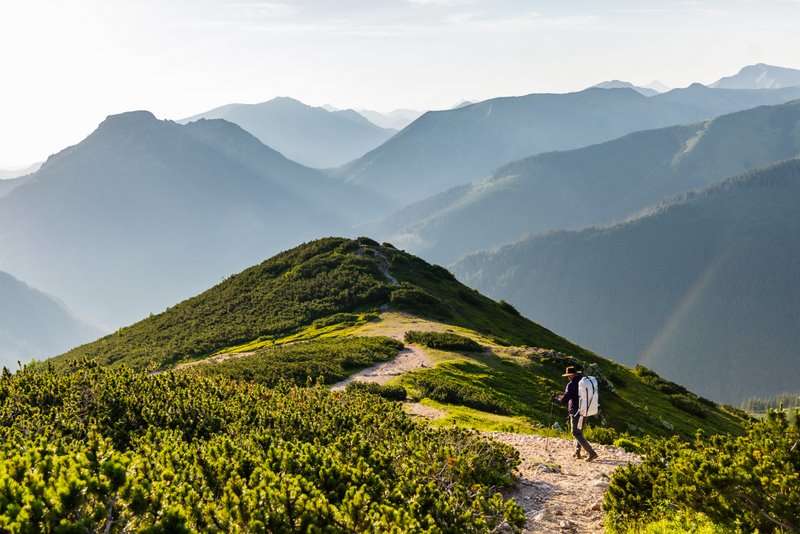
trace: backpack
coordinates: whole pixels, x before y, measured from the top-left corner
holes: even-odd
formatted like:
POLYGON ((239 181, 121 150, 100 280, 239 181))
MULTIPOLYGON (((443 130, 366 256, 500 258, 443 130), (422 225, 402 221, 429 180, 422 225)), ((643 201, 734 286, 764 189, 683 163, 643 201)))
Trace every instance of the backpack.
POLYGON ((586 376, 581 378, 578 384, 579 398, 579 414, 584 417, 597 415, 599 410, 599 391, 598 382, 596 378, 592 376, 586 376))

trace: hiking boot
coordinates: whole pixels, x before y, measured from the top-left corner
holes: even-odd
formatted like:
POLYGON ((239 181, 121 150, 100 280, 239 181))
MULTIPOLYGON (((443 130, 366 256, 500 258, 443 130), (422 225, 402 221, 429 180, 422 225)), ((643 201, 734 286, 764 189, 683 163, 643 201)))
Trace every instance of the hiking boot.
POLYGON ((591 462, 596 459, 598 458, 598 454, 596 452, 592 451, 586 460, 587 462, 591 462))
POLYGON ((573 454, 573 458, 577 459, 581 459, 582 457, 580 449, 573 454))

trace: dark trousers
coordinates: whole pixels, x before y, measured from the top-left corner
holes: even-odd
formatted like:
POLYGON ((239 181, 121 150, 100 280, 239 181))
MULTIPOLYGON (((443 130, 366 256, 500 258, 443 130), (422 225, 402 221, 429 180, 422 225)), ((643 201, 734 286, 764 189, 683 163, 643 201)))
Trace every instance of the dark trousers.
POLYGON ((576 452, 580 452, 582 446, 590 455, 594 453, 594 450, 584 436, 581 421, 582 417, 579 415, 570 415, 570 425, 572 434, 576 441, 576 452))

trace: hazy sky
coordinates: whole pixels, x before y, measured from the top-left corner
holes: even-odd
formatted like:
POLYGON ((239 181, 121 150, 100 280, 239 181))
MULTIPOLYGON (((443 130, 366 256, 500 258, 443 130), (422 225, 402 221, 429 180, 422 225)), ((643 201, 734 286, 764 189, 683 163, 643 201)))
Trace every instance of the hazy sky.
POLYGON ((426 109, 448 107, 464 99, 476 100, 500 95, 576 90, 613 77, 645 84, 656 78, 674 87, 695 81, 708 82, 735 72, 745 64, 759 62, 800 67, 800 0, 585 0, 128 0, 0 0, 0 168, 25 165, 82 139, 108 114, 134 109, 149 109, 162 118, 181 118, 229 102, 259 102, 284 94, 310 103, 387 110, 399 107, 426 109))

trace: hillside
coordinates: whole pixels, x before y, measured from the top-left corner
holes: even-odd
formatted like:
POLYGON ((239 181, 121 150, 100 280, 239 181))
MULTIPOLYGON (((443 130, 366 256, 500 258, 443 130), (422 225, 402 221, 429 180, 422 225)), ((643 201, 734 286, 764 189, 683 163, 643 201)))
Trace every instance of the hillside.
POLYGON ((632 89, 590 89, 570 94, 537 94, 489 99, 463 108, 426 113, 384 144, 360 158, 336 170, 335 174, 350 183, 363 185, 390 197, 400 204, 414 202, 453 187, 487 177, 501 165, 518 159, 553 150, 566 150, 603 142, 637 131, 705 120, 720 114, 733 112, 766 104, 776 104, 800 98, 800 88, 776 90, 735 91, 694 86, 646 98, 632 89))
POLYGON ((98 331, 80 322, 60 303, 48 295, 34 289, 6 273, 0 272, 0 317, 0 367, 16 370, 18 361, 24 363, 33 358, 43 359, 48 356, 62 352, 98 336, 98 331))
POLYGON ((770 65, 760 63, 753 65, 749 65, 742 68, 737 74, 722 78, 710 85, 712 87, 730 89, 769 89, 800 86, 800 70, 789 68, 770 65))
POLYGON ((422 402, 450 415, 438 422, 498 430, 510 428, 527 432, 551 425, 548 414, 551 393, 563 389, 561 374, 566 363, 577 363, 604 377, 604 419, 597 423, 616 432, 690 435, 700 426, 711 431, 738 431, 739 418, 642 369, 630 370, 589 352, 519 315, 511 306, 487 298, 457 282, 448 271, 392 247, 361 238, 357 241, 330 237, 297 247, 233 276, 205 292, 131 326, 51 360, 50 364, 63 369, 69 361, 89 359, 105 365, 178 370, 274 385, 285 379, 303 385, 307 377, 331 384, 372 365, 394 360, 405 344, 421 352, 428 363, 394 376, 394 380, 422 402), (643 417, 636 407, 646 397, 653 417, 643 417), (449 331, 450 345, 434 342, 449 331), (411 331, 434 332, 417 338, 409 337, 411 331))
POLYGON ((337 231, 346 232, 353 222, 369 216, 370 210, 381 210, 381 200, 345 184, 335 183, 317 171, 292 162, 234 124, 220 120, 202 120, 186 125, 157 120, 151 113, 141 111, 110 116, 85 140, 49 158, 40 170, 29 177, 31 181, 0 200, 0 268, 19 275, 34 286, 65 299, 80 317, 109 328, 126 324, 195 293, 232 273, 297 241, 337 231))
POLYGON ((796 282, 800 251, 797 238, 800 224, 796 203, 800 190, 800 160, 795 159, 736 178, 661 206, 621 225, 570 232, 559 232, 533 237, 491 253, 471 255, 453 267, 460 279, 494 297, 508 299, 529 316, 553 326, 558 331, 626 364, 641 363, 705 396, 724 402, 739 402, 751 396, 766 396, 796 389, 794 374, 775 371, 796 365, 800 295, 796 282))
POLYGON ((394 134, 395 130, 377 126, 353 110, 328 111, 320 107, 313 107, 291 98, 281 97, 257 104, 229 104, 179 121, 185 124, 200 119, 223 119, 241 126, 266 145, 275 149, 290 159, 311 167, 320 168, 335 167, 359 157, 378 146, 394 134))
POLYGON ((800 100, 777 106, 765 106, 719 117, 703 123, 639 132, 606 143, 569 151, 549 153, 514 162, 501 168, 487 181, 460 187, 405 208, 387 218, 374 233, 404 246, 434 261, 451 262, 468 253, 491 248, 534 234, 559 229, 572 229, 620 221, 646 207, 672 195, 707 186, 719 180, 765 165, 800 155, 800 100))

